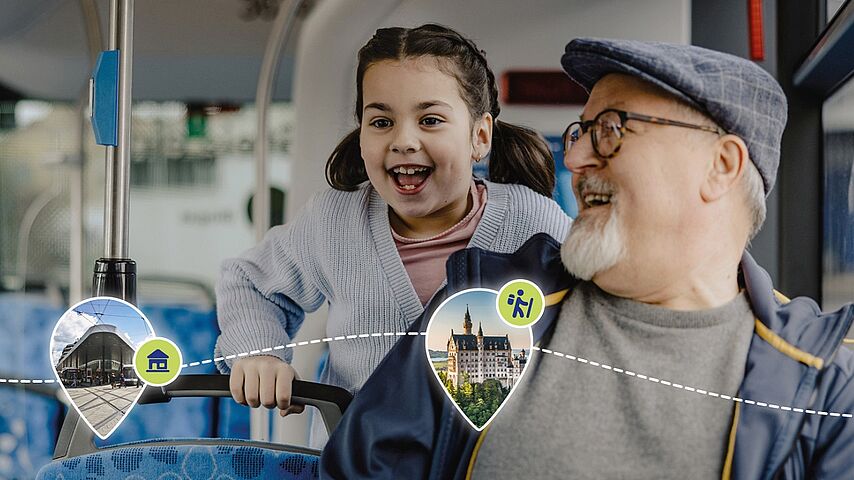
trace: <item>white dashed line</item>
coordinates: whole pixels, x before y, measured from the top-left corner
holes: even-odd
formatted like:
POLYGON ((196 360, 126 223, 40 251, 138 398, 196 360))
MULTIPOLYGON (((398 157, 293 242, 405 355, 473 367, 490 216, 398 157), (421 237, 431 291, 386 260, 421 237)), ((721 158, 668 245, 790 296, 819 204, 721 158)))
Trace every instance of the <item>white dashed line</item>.
MULTIPOLYGON (((532 349, 558 357, 632 377, 702 395, 741 403, 790 412, 850 419, 854 418, 854 414, 822 411, 772 404, 717 393, 675 383, 626 370, 616 367, 544 348, 533 346, 532 349)), ((198 366, 271 351, 313 344, 326 343, 363 338, 401 336, 426 336, 427 332, 379 332, 336 336, 270 347, 197 361, 182 365, 182 368, 198 366)), ((12 379, 0 378, 0 383, 21 384, 51 384, 58 382, 52 379, 12 379)))
POLYGON ((532 349, 561 358, 572 360, 581 363, 644 380, 702 395, 713 397, 735 402, 740 403, 784 411, 814 415, 847 418, 847 419, 854 418, 854 414, 850 413, 845 413, 821 411, 812 410, 766 403, 717 393, 656 378, 626 370, 568 354, 554 351, 549 349, 533 346, 532 349))

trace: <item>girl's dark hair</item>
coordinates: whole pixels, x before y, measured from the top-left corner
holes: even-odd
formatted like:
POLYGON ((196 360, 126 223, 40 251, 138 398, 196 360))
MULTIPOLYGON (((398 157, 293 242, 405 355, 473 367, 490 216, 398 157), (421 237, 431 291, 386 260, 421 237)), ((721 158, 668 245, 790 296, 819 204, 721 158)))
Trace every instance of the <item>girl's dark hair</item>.
MULTIPOLYGON (((555 182, 554 160, 545 140, 534 130, 496 120, 500 112, 495 78, 487 63, 484 53, 474 43, 448 27, 434 24, 426 24, 416 28, 380 28, 359 52, 356 79, 356 97, 355 116, 360 126, 362 120, 363 98, 362 91, 364 74, 371 65, 384 60, 402 60, 408 58, 431 56, 440 60, 439 66, 458 81, 461 94, 473 121, 488 112, 494 119, 492 145, 489 157, 489 178, 493 182, 522 184, 543 195, 551 197, 555 182)), ((326 170, 327 181, 334 189, 352 191, 368 179, 360 149, 359 130, 358 126, 338 144, 327 161, 326 170)))

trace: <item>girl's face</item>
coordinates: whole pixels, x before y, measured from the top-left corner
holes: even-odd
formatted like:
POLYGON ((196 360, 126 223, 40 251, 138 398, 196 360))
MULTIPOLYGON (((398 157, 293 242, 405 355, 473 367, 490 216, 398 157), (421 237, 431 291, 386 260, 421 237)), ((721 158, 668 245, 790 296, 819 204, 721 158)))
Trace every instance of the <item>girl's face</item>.
POLYGON ((399 61, 380 61, 368 67, 363 76, 363 105, 360 144, 367 174, 373 186, 393 210, 392 221, 398 232, 407 236, 427 236, 439 233, 454 225, 466 214, 472 174, 472 162, 488 153, 491 139, 492 117, 486 113, 472 125, 468 107, 461 97, 457 80, 440 69, 435 57, 421 57, 399 61))

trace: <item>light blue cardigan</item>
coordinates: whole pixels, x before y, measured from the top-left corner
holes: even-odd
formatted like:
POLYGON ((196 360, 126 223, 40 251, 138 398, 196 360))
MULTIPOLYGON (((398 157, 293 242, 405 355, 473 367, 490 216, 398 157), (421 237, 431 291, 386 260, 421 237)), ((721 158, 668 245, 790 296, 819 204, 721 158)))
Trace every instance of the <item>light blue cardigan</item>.
MULTIPOLYGON (((289 343, 304 320, 304 311, 313 312, 326 301, 330 303, 326 331, 326 337, 368 333, 405 332, 424 310, 411 283, 395 246, 388 217, 388 205, 366 181, 357 191, 345 192, 330 189, 315 195, 292 221, 269 231, 261 243, 238 258, 224 261, 216 291, 218 320, 221 331, 216 347, 215 357, 256 351, 289 343)), ((504 253, 513 252, 535 233, 544 232, 561 241, 566 237, 571 221, 555 202, 523 186, 483 182, 487 187, 487 201, 484 213, 468 246, 504 253)), ((329 342, 329 359, 319 381, 343 387, 355 394, 399 337, 382 336, 329 342)), ((292 357, 291 348, 262 352, 290 361, 292 357)), ((220 371, 227 374, 235 359, 216 362, 220 371)))

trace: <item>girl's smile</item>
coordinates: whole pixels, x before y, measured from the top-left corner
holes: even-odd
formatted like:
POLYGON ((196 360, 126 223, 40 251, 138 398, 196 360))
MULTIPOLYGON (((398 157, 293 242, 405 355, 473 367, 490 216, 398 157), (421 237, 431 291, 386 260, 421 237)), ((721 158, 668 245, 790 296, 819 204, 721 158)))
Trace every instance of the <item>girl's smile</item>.
POLYGON ((428 180, 434 168, 431 167, 413 164, 404 164, 393 167, 387 171, 395 181, 397 190, 401 195, 414 195, 422 191, 428 180))

